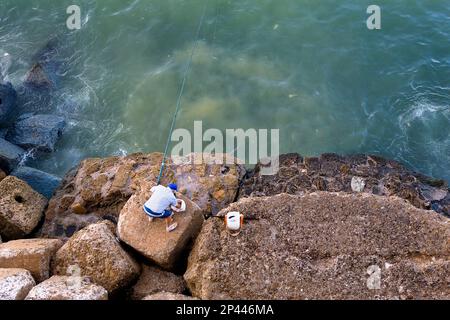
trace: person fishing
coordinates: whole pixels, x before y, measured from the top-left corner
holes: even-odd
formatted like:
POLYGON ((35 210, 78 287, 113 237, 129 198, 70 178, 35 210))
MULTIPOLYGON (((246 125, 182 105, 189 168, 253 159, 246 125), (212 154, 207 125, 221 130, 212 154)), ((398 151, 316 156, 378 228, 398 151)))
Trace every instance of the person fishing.
POLYGON ((177 184, 169 184, 169 186, 167 187, 161 185, 155 186, 151 188, 152 195, 148 201, 144 205, 144 211, 148 216, 151 223, 155 218, 160 219, 165 219, 166 223, 166 232, 172 232, 177 228, 178 224, 174 220, 173 214, 174 215, 173 211, 180 211, 182 204, 182 200, 177 199, 175 195, 178 190, 177 184))

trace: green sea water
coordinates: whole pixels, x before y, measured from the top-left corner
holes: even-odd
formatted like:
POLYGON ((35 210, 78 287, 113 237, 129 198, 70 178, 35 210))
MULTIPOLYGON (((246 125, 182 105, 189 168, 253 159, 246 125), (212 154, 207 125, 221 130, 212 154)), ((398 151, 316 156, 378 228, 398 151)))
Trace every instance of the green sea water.
POLYGON ((54 153, 29 162, 32 166, 61 175, 85 157, 125 154, 138 151, 163 151, 185 66, 194 43, 195 31, 206 2, 208 7, 182 101, 177 127, 192 129, 194 120, 203 120, 204 128, 280 128, 281 152, 298 152, 304 155, 317 155, 324 152, 377 154, 398 160, 410 168, 438 178, 450 179, 450 1, 436 0, 423 1, 403 0, 378 1, 284 0, 80 0, 73 1, 39 0, 0 0, 0 49, 13 57, 8 75, 12 84, 19 85, 32 61, 32 55, 57 34, 62 39, 60 50, 68 69, 48 108, 67 119, 68 126, 54 153), (81 8, 82 29, 70 32, 66 27, 66 7, 75 3, 81 8), (366 28, 367 6, 378 4, 382 10, 382 30, 371 31, 366 28))

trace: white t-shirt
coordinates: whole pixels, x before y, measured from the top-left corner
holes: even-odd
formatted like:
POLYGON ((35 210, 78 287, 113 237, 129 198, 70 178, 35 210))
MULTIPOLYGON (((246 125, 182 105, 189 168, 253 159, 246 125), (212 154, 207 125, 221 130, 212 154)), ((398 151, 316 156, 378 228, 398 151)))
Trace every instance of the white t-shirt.
POLYGON ((158 214, 162 213, 172 205, 175 206, 177 205, 177 200, 173 192, 170 188, 162 186, 163 185, 159 185, 151 188, 152 195, 149 200, 145 204, 145 206, 154 212, 158 214))

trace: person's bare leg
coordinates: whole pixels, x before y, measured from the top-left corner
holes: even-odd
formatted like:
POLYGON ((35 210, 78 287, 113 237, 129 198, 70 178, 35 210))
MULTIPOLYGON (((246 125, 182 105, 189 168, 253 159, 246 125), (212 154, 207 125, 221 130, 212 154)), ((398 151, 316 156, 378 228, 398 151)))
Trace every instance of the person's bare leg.
POLYGON ((169 233, 170 232, 176 229, 178 225, 174 220, 173 215, 172 216, 165 219, 166 221, 166 229, 169 233))
POLYGON ((149 222, 153 222, 154 218, 149 216, 148 217, 149 222))

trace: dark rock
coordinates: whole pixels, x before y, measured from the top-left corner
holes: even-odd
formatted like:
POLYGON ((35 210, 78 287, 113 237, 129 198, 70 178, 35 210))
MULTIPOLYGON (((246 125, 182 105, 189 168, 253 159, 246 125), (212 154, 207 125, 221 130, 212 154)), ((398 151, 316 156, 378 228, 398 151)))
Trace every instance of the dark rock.
POLYGON ((58 177, 42 171, 33 168, 22 166, 15 169, 11 174, 22 180, 29 184, 34 190, 43 195, 48 199, 50 199, 55 191, 61 183, 62 179, 58 177))
POLYGON ((6 139, 12 143, 20 146, 26 149, 31 149, 33 148, 39 151, 48 152, 53 152, 55 148, 56 143, 62 134, 65 127, 65 121, 62 117, 51 115, 34 115, 20 120, 14 124, 13 128, 8 131, 6 139))
POLYGON ((15 108, 17 100, 17 94, 16 92, 10 83, 6 83, 8 84, 0 84, 0 124, 3 124, 9 120, 9 117, 15 108))
POLYGON ((25 150, 1 138, 0 139, 0 168, 8 173, 12 171, 19 163, 21 159, 25 153, 25 150))
POLYGON ((253 196, 271 196, 285 192, 291 194, 301 195, 306 193, 318 191, 339 192, 361 192, 390 196, 397 196, 407 200, 416 207, 424 209, 430 209, 432 204, 434 210, 450 216, 449 207, 445 199, 450 195, 447 184, 443 180, 438 180, 410 171, 395 161, 384 159, 378 156, 364 155, 358 155, 342 156, 334 154, 324 154, 319 157, 305 158, 294 154, 280 155, 280 168, 277 174, 270 176, 261 175, 261 165, 257 165, 253 171, 247 174, 241 185, 239 198, 253 196))

